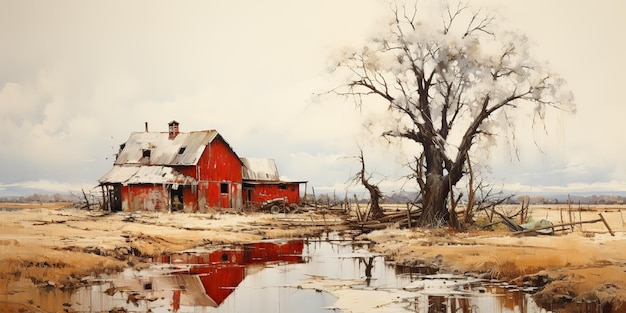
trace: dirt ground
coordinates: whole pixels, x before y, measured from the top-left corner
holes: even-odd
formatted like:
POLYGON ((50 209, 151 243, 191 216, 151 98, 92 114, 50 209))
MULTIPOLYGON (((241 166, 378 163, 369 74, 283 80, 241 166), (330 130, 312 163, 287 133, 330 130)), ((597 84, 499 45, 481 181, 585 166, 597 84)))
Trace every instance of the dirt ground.
MULTIPOLYGON (((288 215, 219 213, 193 214, 122 213, 110 214, 73 209, 64 204, 49 204, 21 205, 0 203, 0 312, 41 312, 31 294, 41 288, 67 290, 86 284, 85 277, 132 267, 142 267, 154 256, 164 253, 180 251, 201 245, 252 242, 269 238, 300 238, 321 233, 326 230, 340 228, 341 217, 312 213, 288 215)), ((618 312, 626 312, 626 306, 621 304, 626 298, 626 236, 622 207, 587 207, 584 212, 564 213, 563 222, 597 219, 602 212, 616 236, 611 236, 602 222, 574 227, 574 231, 552 236, 514 236, 504 227, 495 225, 495 230, 479 230, 457 233, 442 229, 438 230, 398 229, 390 228, 359 236, 375 242, 374 249, 400 264, 431 266, 450 272, 472 272, 526 286, 538 286, 541 290, 534 296, 539 303, 546 308, 557 308, 587 301, 596 301, 609 304, 618 312)), ((556 224, 561 222, 561 210, 556 207, 536 207, 532 209, 533 219, 547 219, 556 224)))

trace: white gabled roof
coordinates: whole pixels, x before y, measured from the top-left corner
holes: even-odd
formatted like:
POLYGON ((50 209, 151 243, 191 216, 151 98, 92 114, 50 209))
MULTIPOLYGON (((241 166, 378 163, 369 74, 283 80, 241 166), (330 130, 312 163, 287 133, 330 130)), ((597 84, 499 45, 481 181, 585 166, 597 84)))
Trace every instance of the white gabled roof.
POLYGON ((195 184, 198 182, 193 178, 185 175, 170 167, 164 166, 120 166, 116 165, 98 181, 102 184, 115 184, 117 183, 125 185, 132 184, 177 184, 186 185, 195 184))
POLYGON ((243 164, 242 171, 242 180, 267 181, 280 181, 279 176, 277 168, 274 159, 254 158, 240 158, 243 164))
POLYGON ((140 164, 143 157, 143 150, 150 150, 150 165, 196 165, 200 158, 206 145, 210 143, 218 136, 218 132, 214 130, 205 130, 186 133, 180 133, 173 139, 169 139, 169 132, 134 132, 124 144, 118 156, 115 161, 114 165, 136 164, 140 164))

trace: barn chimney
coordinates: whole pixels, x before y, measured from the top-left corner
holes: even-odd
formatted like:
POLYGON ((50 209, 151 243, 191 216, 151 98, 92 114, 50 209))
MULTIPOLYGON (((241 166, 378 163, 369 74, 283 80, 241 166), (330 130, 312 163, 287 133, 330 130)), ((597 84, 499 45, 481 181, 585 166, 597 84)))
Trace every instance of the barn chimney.
POLYGON ((145 122, 145 132, 148 132, 149 131, 148 126, 148 122, 145 122))
POLYGON ((176 121, 174 120, 169 123, 168 122, 169 128, 169 139, 171 140, 175 138, 179 133, 179 123, 176 121))

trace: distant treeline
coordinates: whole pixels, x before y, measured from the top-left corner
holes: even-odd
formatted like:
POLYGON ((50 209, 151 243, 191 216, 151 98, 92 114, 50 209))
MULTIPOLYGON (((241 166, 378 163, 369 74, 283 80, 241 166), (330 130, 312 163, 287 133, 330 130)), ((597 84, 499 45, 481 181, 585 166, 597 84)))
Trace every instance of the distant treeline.
POLYGON ((622 196, 612 195, 595 195, 585 196, 571 195, 568 200, 568 195, 561 195, 559 196, 518 196, 510 200, 515 201, 511 203, 520 203, 523 201, 528 201, 532 204, 591 204, 595 205, 602 204, 622 204, 626 203, 626 197, 622 196))
POLYGON ((62 194, 58 193, 52 194, 42 194, 36 193, 31 195, 25 196, 4 196, 0 197, 0 202, 23 203, 41 202, 39 203, 47 202, 80 202, 81 198, 75 195, 71 194, 62 194))
MULTIPOLYGON (((568 195, 518 195, 509 198, 505 203, 508 204, 519 204, 523 202, 528 202, 531 204, 568 204, 568 195)), ((591 204, 595 205, 602 204, 626 204, 626 196, 610 195, 591 195, 587 196, 575 195, 569 195, 569 204, 591 204)), ((395 194, 385 195, 385 203, 406 203, 416 198, 417 193, 393 193, 395 194)), ((504 199, 504 194, 502 194, 502 195, 504 199)), ((462 198, 461 200, 467 200, 462 198)))
MULTIPOLYGON (((589 204, 593 205, 604 204, 626 204, 626 196, 620 195, 569 195, 569 204, 589 204)), ((509 198, 505 203, 508 204, 519 204, 523 201, 532 204, 568 204, 568 194, 564 195, 516 195, 509 198)), ((399 192, 399 193, 384 194, 383 203, 391 204, 413 202, 418 196, 417 192, 399 192)), ((502 192, 499 196, 506 199, 507 194, 502 192)), ((359 202, 366 202, 370 199, 365 198, 363 200, 359 197, 359 202)), ((467 199, 462 198, 461 201, 465 201, 467 199)))

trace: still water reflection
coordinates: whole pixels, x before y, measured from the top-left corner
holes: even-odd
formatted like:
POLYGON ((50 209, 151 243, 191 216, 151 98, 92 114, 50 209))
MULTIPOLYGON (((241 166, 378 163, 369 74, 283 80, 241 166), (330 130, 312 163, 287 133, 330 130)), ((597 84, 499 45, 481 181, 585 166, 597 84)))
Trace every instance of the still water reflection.
POLYGON ((524 313, 547 312, 537 307, 527 294, 505 285, 482 281, 469 277, 437 274, 436 269, 395 267, 387 264, 382 256, 369 253, 367 244, 336 240, 294 240, 290 241, 267 241, 207 251, 199 250, 157 257, 149 268, 140 271, 127 270, 117 275, 94 279, 94 285, 76 290, 69 299, 72 309, 81 312, 107 312, 120 308, 133 312, 318 312, 340 311, 333 307, 336 300, 332 295, 324 291, 299 287, 299 282, 305 279, 319 276, 327 279, 358 280, 353 289, 377 290, 381 292, 408 291, 411 296, 400 299, 399 309, 406 312, 517 312, 524 313))

